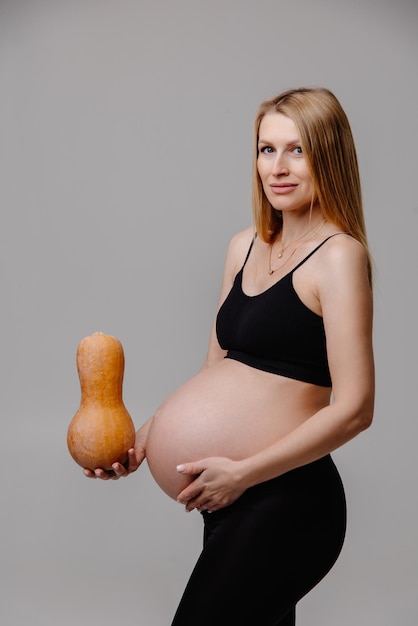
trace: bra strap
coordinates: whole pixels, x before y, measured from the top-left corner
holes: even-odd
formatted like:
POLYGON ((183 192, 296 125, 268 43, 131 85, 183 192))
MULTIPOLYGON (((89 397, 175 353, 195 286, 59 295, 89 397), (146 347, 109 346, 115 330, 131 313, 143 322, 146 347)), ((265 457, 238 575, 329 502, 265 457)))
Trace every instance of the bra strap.
POLYGON ((325 239, 313 250, 303 259, 292 269, 290 273, 292 273, 308 260, 313 254, 325 244, 328 240, 337 235, 343 234, 348 235, 350 234, 345 232, 341 231, 342 232, 335 233, 329 236, 325 239))
POLYGON ((257 237, 257 233, 256 232, 254 236, 252 239, 244 261, 242 266, 241 269, 242 271, 245 266, 247 262, 253 246, 256 238, 257 237))

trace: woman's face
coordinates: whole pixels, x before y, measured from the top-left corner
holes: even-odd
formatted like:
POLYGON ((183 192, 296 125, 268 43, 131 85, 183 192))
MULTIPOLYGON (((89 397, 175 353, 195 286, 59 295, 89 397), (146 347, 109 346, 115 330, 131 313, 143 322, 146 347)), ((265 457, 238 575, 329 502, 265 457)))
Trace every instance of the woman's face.
POLYGON ((297 129, 294 123, 289 117, 277 112, 270 112, 265 115, 261 121, 259 131, 257 167, 264 191, 270 203, 274 209, 284 211, 299 211, 304 212, 310 207, 314 194, 314 187, 311 175, 301 145, 297 129))

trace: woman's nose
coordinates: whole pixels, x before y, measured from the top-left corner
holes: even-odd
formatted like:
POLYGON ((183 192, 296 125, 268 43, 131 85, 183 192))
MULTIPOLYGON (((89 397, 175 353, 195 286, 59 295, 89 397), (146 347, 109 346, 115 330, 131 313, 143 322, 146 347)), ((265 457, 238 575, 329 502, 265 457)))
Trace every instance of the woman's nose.
POLYGON ((284 158, 283 155, 277 154, 272 165, 272 171, 273 175, 278 176, 283 175, 287 175, 289 174, 289 170, 286 163, 284 158))

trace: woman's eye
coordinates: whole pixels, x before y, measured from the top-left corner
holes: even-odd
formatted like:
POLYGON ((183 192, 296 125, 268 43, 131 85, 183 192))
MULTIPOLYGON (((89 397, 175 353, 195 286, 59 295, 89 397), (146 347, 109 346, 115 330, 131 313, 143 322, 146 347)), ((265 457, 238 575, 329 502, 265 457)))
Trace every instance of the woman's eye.
POLYGON ((268 154, 272 154, 274 149, 269 146, 265 146, 260 148, 260 153, 268 154))
POLYGON ((302 148, 299 146, 295 146, 292 148, 292 152, 293 152, 297 155, 302 155, 303 153, 302 148))

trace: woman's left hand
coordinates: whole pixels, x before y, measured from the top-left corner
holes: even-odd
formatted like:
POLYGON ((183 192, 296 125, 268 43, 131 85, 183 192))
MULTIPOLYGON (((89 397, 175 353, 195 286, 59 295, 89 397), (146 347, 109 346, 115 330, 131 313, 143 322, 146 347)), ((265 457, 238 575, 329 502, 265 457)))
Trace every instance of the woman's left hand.
POLYGON ((222 457, 209 457, 202 460, 177 466, 177 471, 183 474, 197 476, 178 496, 177 501, 185 506, 186 511, 198 510, 212 512, 230 505, 247 489, 242 483, 242 476, 239 468, 241 462, 222 457))

